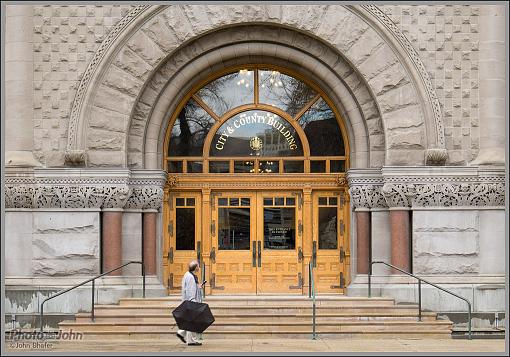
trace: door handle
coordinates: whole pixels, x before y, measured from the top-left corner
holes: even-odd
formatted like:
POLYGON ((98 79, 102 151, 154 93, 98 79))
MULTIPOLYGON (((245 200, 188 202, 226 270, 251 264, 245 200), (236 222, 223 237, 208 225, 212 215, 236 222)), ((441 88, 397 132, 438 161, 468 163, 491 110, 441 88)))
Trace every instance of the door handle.
POLYGON ((261 267, 261 243, 259 240, 257 243, 258 247, 258 251, 257 255, 258 259, 258 267, 261 267))
POLYGON ((298 250, 298 262, 302 262, 304 258, 303 252, 301 247, 299 247, 298 250))
POLYGON ((173 247, 170 247, 168 254, 168 261, 171 265, 173 262, 173 247))
POLYGON ((254 240, 252 243, 252 267, 257 267, 257 248, 256 243, 254 240))

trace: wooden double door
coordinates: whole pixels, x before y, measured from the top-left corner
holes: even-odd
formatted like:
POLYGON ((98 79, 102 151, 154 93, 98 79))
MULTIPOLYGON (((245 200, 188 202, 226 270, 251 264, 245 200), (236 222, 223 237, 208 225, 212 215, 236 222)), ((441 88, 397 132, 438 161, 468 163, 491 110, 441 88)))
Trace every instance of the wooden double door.
POLYGON ((190 260, 199 259, 205 268, 204 278, 208 280, 207 294, 306 294, 308 290, 308 262, 313 261, 316 292, 334 292, 343 293, 348 256, 344 242, 345 218, 345 206, 338 192, 316 192, 303 199, 303 192, 241 191, 219 191, 210 193, 205 203, 201 193, 180 193, 169 196, 167 248, 164 263, 170 293, 176 293, 190 260))

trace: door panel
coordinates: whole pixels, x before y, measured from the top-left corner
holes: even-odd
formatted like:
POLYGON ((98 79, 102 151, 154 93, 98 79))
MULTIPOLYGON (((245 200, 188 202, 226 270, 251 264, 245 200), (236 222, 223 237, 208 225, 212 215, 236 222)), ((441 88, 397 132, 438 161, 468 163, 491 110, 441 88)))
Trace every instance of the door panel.
POLYGON ((165 256, 165 264, 168 289, 169 293, 178 293, 181 289, 181 281, 184 274, 188 269, 188 265, 191 260, 199 259, 198 253, 201 242, 201 216, 200 212, 201 204, 200 193, 169 194, 168 234, 169 238, 165 256))
POLYGON ((223 192, 220 196, 214 195, 215 202, 213 212, 212 246, 214 259, 211 259, 211 287, 212 293, 256 293, 256 269, 253 258, 255 253, 252 243, 256 241, 256 196, 250 193, 228 193, 223 192))
POLYGON ((344 293, 345 280, 345 251, 343 238, 344 234, 345 226, 343 198, 339 192, 313 192, 313 209, 314 215, 313 222, 313 245, 316 252, 316 266, 314 270, 314 276, 316 291, 320 293, 344 293))
POLYGON ((302 263, 298 257, 298 252, 302 242, 301 211, 298 207, 295 194, 258 193, 258 211, 257 238, 258 252, 260 263, 257 272, 257 293, 302 293, 302 263))

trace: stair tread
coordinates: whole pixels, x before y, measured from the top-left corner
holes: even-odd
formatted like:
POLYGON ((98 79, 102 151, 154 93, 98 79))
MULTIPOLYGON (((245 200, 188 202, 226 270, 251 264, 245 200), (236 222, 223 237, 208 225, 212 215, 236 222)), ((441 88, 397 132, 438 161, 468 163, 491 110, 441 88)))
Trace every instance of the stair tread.
MULTIPOLYGON (((449 325, 453 323, 448 320, 418 321, 410 321, 406 320, 398 321, 387 320, 383 321, 372 320, 364 321, 360 321, 352 320, 354 321, 345 320, 347 321, 335 322, 317 322, 316 325, 392 325, 402 324, 409 325, 415 324, 426 325, 449 325)), ((175 323, 159 322, 73 322, 62 322, 58 325, 63 326, 71 325, 76 326, 105 326, 109 325, 116 326, 124 326, 155 325, 166 326, 175 325, 175 323)), ((270 325, 268 326, 281 325, 310 325, 310 322, 280 322, 276 324, 273 322, 243 322, 243 325, 256 325, 263 326, 270 325)), ((213 324, 223 326, 236 325, 240 323, 223 322, 216 322, 213 324)))
MULTIPOLYGON (((418 316, 416 312, 379 313, 378 312, 360 312, 355 313, 323 313, 315 316, 320 317, 327 317, 360 316, 393 316, 398 317, 402 316, 409 317, 407 316, 416 317, 418 316)), ((286 317, 310 317, 314 315, 310 314, 286 314, 269 313, 265 314, 214 314, 215 317, 286 317)), ((119 318, 136 317, 140 318, 145 317, 149 318, 154 317, 165 317, 172 318, 172 314, 154 314, 146 313, 142 315, 124 314, 100 314, 96 313, 95 317, 119 318)), ((78 313, 75 317, 90 317, 91 313, 78 313)), ((436 313, 430 312, 422 312, 422 316, 436 316, 436 313)))
MULTIPOLYGON (((418 330, 406 329, 404 330, 388 330, 366 331, 344 331, 341 333, 357 333, 362 334, 366 333, 377 334, 388 334, 392 333, 413 334, 431 333, 438 334, 450 334, 451 330, 418 330)), ((101 331, 89 330, 82 330, 80 331, 75 331, 85 334, 119 334, 123 335, 142 334, 163 334, 174 335, 175 331, 160 330, 146 331, 128 331, 106 330, 101 331)), ((269 331, 243 330, 237 331, 229 331, 238 334, 311 334, 311 331, 307 330, 290 331, 282 330, 267 332, 269 331)), ((204 334, 223 334, 228 332, 222 331, 211 331, 207 330, 204 334)), ((324 330, 322 331, 317 331, 315 332, 323 334, 326 333, 339 334, 339 331, 330 331, 324 330)))

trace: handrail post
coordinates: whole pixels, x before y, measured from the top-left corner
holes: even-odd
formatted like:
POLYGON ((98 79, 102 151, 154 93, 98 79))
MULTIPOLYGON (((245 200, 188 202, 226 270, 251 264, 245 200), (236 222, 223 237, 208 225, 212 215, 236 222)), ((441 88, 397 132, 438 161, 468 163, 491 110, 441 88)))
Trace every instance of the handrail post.
POLYGON ((371 298, 371 280, 372 270, 372 266, 373 262, 370 262, 369 266, 368 279, 368 297, 371 298))
POLYGON ((147 297, 146 296, 146 284, 145 269, 143 261, 141 264, 142 275, 143 283, 143 298, 147 297))
POLYGON ((91 318, 92 322, 96 321, 95 320, 95 280, 92 280, 92 297, 91 318))
POLYGON ((421 279, 418 279, 418 296, 419 312, 418 321, 422 321, 422 311, 421 294, 421 279))
POLYGON ((467 302, 468 304, 468 339, 471 340, 472 338, 471 321, 471 305, 468 300, 467 302))
POLYGON ((40 331, 42 334, 43 330, 43 323, 44 307, 44 302, 46 301, 43 301, 40 306, 40 331))
POLYGON ((311 298, 312 296, 311 297, 312 285, 311 287, 312 281, 312 273, 311 262, 309 262, 308 267, 309 278, 308 291, 309 292, 308 297, 311 298))

